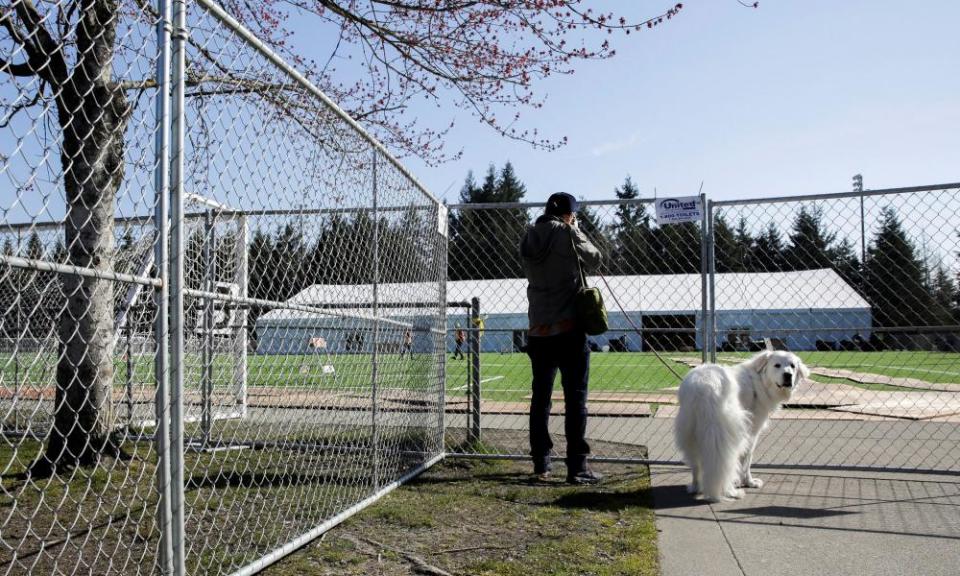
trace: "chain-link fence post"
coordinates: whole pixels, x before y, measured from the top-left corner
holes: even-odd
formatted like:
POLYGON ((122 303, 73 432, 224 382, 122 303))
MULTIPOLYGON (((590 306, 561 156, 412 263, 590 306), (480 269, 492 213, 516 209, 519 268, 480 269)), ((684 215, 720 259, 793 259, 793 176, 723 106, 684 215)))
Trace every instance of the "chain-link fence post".
POLYGON ((184 399, 185 345, 184 292, 187 286, 184 276, 185 237, 184 190, 185 173, 184 169, 185 123, 186 56, 188 35, 187 28, 187 8, 185 0, 174 0, 173 4, 171 140, 171 179, 170 183, 171 245, 169 278, 170 282, 170 338, 171 356, 170 360, 171 478, 171 495, 173 562, 173 574, 179 576, 186 573, 185 500, 184 467, 184 399))
POLYGON ((709 281, 709 298, 708 302, 709 312, 709 320, 707 337, 709 337, 710 362, 716 363, 717 359, 717 348, 716 344, 717 334, 717 322, 715 293, 716 277, 715 242, 715 216, 713 212, 713 202, 707 199, 707 212, 708 234, 707 240, 708 250, 707 256, 709 281))
MULTIPOLYGON (((14 381, 13 404, 12 410, 14 418, 14 425, 16 430, 21 430, 20 414, 21 379, 19 354, 14 353, 13 357, 14 369, 14 381)), ((19 338, 24 334, 24 325, 21 294, 18 289, 15 295, 15 309, 16 337, 19 338)), ((21 255, 22 231, 18 227, 16 234, 16 250, 15 254, 21 255)))
POLYGON ((708 282, 709 268, 708 264, 709 254, 708 242, 709 240, 708 227, 707 202, 705 194, 700 193, 700 202, 702 214, 700 230, 701 234, 700 240, 701 250, 701 316, 700 320, 701 344, 701 362, 708 362, 708 348, 707 344, 708 324, 709 313, 708 308, 708 282))
POLYGON ((373 486, 376 491, 380 487, 379 452, 380 441, 379 437, 378 390, 378 371, 379 333, 379 225, 377 175, 377 163, 378 151, 374 148, 371 153, 372 201, 372 217, 373 221, 372 232, 372 260, 373 346, 371 358, 371 437, 373 486))
MULTIPOLYGON (((203 299, 202 338, 202 349, 201 353, 202 363, 200 379, 201 403, 201 448, 207 448, 209 443, 213 417, 212 396, 214 355, 213 348, 214 314, 214 300, 211 296, 203 299)), ((204 227, 202 257, 203 269, 205 275, 204 290, 211 294, 216 293, 216 259, 214 215, 212 209, 206 209, 204 213, 204 227)))
MULTIPOLYGON (((232 354, 235 359, 233 370, 234 399, 239 417, 243 418, 247 416, 247 390, 248 352, 250 337, 248 322, 248 305, 237 305, 232 334, 232 354)), ((238 297, 243 298, 248 298, 248 278, 249 270, 247 244, 248 236, 247 216, 235 216, 237 224, 237 237, 234 258, 238 264, 234 274, 234 282, 237 287, 238 297)))
POLYGON ((173 574, 173 524, 171 504, 172 479, 171 472, 169 362, 169 288, 168 213, 170 168, 171 104, 170 79, 172 23, 171 18, 171 0, 157 0, 159 17, 156 26, 158 53, 156 68, 157 93, 156 98, 155 164, 154 175, 155 198, 154 221, 155 228, 154 249, 154 268, 156 277, 163 281, 154 290, 154 303, 156 310, 154 321, 155 346, 154 367, 155 389, 154 408, 156 425, 155 446, 158 456, 156 479, 159 496, 158 513, 160 544, 157 563, 160 573, 166 576, 173 574))
POLYGON ((125 385, 125 402, 127 414, 127 424, 126 429, 128 433, 131 428, 134 416, 133 411, 133 385, 134 363, 132 347, 132 335, 133 329, 130 324, 123 328, 125 336, 125 345, 126 351, 125 356, 125 374, 126 378, 125 385))
POLYGON ((469 343, 470 349, 469 387, 470 393, 470 408, 471 420, 469 428, 469 442, 474 443, 480 442, 482 433, 481 424, 481 348, 480 341, 481 337, 480 330, 481 323, 480 316, 480 297, 472 297, 471 302, 470 314, 471 324, 469 328, 470 339, 469 343))

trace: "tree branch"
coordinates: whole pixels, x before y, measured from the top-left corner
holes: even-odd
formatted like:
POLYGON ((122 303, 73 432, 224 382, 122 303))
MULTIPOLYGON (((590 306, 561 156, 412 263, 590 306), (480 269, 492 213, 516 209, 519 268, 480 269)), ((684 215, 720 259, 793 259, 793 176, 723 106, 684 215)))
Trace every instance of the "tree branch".
POLYGON ((19 63, 12 63, 0 58, 0 72, 5 72, 13 76, 22 77, 29 77, 37 75, 32 66, 29 62, 19 63))
POLYGON ((54 87, 60 87, 68 79, 68 69, 61 49, 62 44, 57 42, 42 24, 42 18, 32 0, 15 0, 13 7, 19 19, 24 25, 27 31, 27 37, 22 37, 10 18, 10 13, 5 14, 1 21, 17 42, 25 48, 30 63, 36 74, 43 78, 54 87))

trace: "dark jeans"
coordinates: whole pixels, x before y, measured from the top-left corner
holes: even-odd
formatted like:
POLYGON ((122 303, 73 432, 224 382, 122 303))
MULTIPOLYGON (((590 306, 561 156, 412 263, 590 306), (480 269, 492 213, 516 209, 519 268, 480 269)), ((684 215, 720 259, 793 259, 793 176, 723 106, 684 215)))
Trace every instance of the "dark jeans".
POLYGON ((548 337, 530 337, 527 350, 532 366, 532 395, 529 424, 531 453, 536 467, 548 461, 553 445, 548 429, 548 424, 553 386, 557 371, 560 370, 565 406, 565 432, 567 443, 567 463, 568 473, 573 474, 585 469, 587 455, 591 452, 585 438, 587 415, 587 402, 590 356, 586 335, 576 331, 548 337))

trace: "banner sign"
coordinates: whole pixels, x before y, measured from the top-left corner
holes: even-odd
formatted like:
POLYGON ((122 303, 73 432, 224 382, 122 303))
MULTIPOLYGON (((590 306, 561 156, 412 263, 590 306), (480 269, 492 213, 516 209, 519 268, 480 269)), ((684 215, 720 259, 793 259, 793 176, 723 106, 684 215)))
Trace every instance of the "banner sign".
POLYGON ((698 222, 702 220, 703 210, 700 196, 694 196, 690 197, 679 197, 658 199, 655 203, 657 224, 659 225, 674 224, 686 222, 698 222))
POLYGON ((447 206, 443 204, 438 204, 438 231, 443 237, 447 237, 448 233, 448 211, 447 206))

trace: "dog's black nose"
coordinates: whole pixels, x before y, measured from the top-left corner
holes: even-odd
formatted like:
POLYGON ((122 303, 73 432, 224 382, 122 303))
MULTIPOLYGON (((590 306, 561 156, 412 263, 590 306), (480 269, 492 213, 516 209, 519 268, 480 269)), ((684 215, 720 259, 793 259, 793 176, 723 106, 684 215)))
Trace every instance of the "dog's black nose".
POLYGON ((792 375, 790 374, 784 374, 783 377, 783 387, 788 387, 786 388, 792 387, 792 375))

